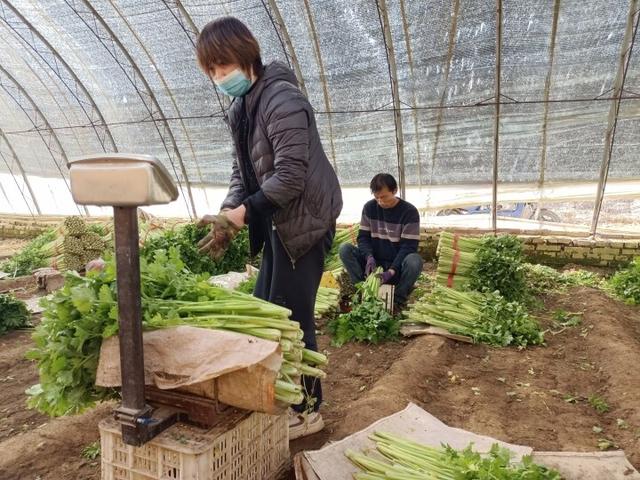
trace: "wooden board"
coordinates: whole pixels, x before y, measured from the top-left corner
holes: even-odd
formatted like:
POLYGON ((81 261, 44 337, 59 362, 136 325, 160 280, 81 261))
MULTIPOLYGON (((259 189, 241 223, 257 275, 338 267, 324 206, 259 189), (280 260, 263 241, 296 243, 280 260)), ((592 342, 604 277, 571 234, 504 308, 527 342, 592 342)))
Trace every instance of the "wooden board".
POLYGON ((402 325, 400 332, 403 336, 409 337, 428 334, 441 336, 465 343, 473 343, 472 338, 467 336, 459 335, 451 333, 444 329, 426 324, 418 324, 407 323, 402 325))

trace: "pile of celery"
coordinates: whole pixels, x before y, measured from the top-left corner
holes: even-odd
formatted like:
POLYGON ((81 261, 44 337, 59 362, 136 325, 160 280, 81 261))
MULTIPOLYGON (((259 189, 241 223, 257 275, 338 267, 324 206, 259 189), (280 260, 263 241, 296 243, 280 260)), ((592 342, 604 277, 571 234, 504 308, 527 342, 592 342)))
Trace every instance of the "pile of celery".
POLYGON ((442 328, 452 333, 471 337, 474 341, 499 346, 516 345, 520 346, 537 345, 543 343, 544 337, 539 325, 519 302, 508 302, 498 293, 461 292, 451 288, 436 286, 432 294, 411 305, 406 314, 407 321, 412 322, 425 323, 442 328))
POLYGON ((350 461, 362 471, 354 474, 354 480, 507 480, 562 480, 558 472, 533 463, 529 456, 524 456, 521 463, 515 464, 511 463, 511 452, 497 444, 493 444, 487 456, 473 451, 471 445, 460 451, 446 445, 442 447, 434 448, 387 433, 376 432, 369 437, 376 443, 377 454, 373 456, 347 450, 345 454, 350 461))

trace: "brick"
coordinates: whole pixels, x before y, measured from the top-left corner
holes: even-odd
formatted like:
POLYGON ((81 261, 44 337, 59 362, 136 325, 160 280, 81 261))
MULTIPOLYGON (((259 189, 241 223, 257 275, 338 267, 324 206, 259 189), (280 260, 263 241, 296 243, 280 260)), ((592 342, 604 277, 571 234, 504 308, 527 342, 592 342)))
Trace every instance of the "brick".
POLYGON ((571 253, 583 253, 583 254, 591 250, 588 250, 590 249, 584 247, 570 246, 565 246, 564 251, 571 253))
POLYGON ((550 243, 562 245, 571 245, 572 241, 572 239, 568 237, 552 237, 554 238, 548 242, 550 243))
POLYGON ((609 266, 610 264, 610 262, 606 260, 601 260, 599 263, 600 266, 609 266))
POLYGON ((536 245, 530 244, 524 244, 523 247, 523 251, 535 251, 536 249, 536 245))
POLYGON ((617 255, 607 254, 602 254, 600 258, 602 259, 600 260, 606 260, 608 261, 615 260, 616 256, 617 255))
POLYGON ((571 258, 578 259, 582 259, 586 258, 586 254, 583 252, 573 252, 575 253, 571 253, 571 258))
POLYGON ((545 243, 545 239, 542 237, 533 237, 532 239, 531 237, 530 243, 535 244, 540 244, 545 243))
POLYGON ((585 254, 585 258, 598 259, 600 258, 601 254, 595 251, 590 251, 585 254))
POLYGON ((595 242, 595 246, 600 247, 609 247, 611 243, 610 241, 606 240, 600 240, 595 242))
POLYGON ((600 248, 596 249, 596 251, 603 255, 619 255, 621 252, 619 248, 612 248, 606 247, 608 248, 600 248))
POLYGON ((623 245, 626 248, 631 248, 635 249, 640 248, 640 242, 636 241, 625 241, 623 245))
POLYGON ((592 240, 584 239, 574 239, 572 243, 576 246, 585 247, 591 247, 595 246, 596 242, 592 240))
POLYGON ((633 256, 625 255, 617 255, 615 258, 616 261, 623 262, 630 262, 633 258, 633 256))
POLYGON ((640 254, 640 249, 627 248, 623 248, 621 251, 621 254, 626 255, 639 256, 640 254))
POLYGON ((544 245, 539 245, 537 249, 538 251, 547 252, 556 252, 560 251, 562 247, 559 245, 551 245, 548 244, 544 245))

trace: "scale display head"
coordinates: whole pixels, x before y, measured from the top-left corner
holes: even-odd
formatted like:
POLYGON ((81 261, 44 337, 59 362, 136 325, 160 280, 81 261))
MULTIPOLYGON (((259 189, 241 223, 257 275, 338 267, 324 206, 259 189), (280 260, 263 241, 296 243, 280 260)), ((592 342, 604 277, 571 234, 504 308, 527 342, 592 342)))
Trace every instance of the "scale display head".
POLYGON ((178 190, 169 173, 156 157, 147 155, 116 153, 85 156, 73 158, 68 162, 72 195, 75 202, 80 205, 135 207, 170 203, 178 198, 178 190))

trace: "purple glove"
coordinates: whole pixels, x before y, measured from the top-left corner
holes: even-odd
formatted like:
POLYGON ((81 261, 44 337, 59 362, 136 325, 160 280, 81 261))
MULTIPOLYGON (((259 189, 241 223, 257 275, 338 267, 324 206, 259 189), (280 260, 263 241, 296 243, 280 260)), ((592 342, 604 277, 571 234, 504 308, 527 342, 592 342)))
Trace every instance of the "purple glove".
POLYGON ((380 276, 382 283, 383 284, 387 284, 392 278, 395 274, 395 270, 385 270, 380 276))
POLYGON ((364 273, 365 277, 367 277, 371 274, 372 274, 376 267, 376 262, 373 256, 369 255, 366 262, 364 273))

